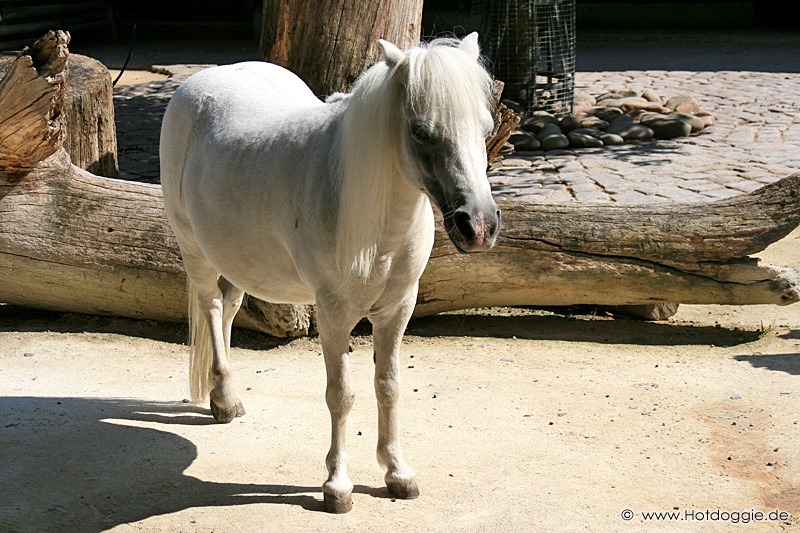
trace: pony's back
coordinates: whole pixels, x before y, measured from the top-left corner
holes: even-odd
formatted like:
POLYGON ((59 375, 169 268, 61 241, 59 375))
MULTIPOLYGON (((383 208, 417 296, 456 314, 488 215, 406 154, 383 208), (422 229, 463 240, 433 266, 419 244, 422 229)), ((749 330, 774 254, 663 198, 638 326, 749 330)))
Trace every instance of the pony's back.
POLYGON ((251 139, 260 132, 273 131, 290 121, 286 117, 312 107, 324 106, 301 79, 291 72, 277 65, 255 61, 209 68, 193 75, 178 88, 170 101, 163 119, 160 142, 161 181, 168 213, 181 209, 179 191, 187 161, 199 139, 211 135, 216 139, 251 139))

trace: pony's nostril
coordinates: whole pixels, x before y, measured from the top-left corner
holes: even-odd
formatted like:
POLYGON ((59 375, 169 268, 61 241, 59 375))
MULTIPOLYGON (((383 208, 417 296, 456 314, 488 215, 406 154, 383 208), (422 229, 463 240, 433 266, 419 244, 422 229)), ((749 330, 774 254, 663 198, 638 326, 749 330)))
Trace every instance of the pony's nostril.
POLYGON ((476 236, 476 232, 472 223, 471 216, 467 212, 459 211, 454 214, 454 223, 459 231, 466 240, 473 240, 476 236))

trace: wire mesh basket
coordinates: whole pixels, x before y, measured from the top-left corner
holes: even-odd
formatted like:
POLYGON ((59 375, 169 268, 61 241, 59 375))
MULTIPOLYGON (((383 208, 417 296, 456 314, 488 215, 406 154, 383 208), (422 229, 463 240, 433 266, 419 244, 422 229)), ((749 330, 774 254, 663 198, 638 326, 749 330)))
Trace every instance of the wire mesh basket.
POLYGON ((505 83, 504 97, 520 103, 529 114, 541 109, 560 117, 570 113, 573 106, 575 62, 575 0, 479 0, 473 5, 482 17, 482 32, 483 50, 491 62, 494 76, 505 83))

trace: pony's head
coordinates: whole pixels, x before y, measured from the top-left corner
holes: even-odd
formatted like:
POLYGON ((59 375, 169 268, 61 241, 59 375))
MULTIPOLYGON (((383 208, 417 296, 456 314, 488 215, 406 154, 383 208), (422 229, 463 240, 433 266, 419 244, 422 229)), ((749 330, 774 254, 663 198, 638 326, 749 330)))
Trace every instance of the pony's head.
POLYGON ((485 139, 493 130, 492 104, 492 79, 481 63, 477 32, 462 39, 439 39, 422 46, 403 51, 387 41, 379 41, 384 62, 389 68, 396 83, 400 84, 400 107, 403 115, 396 126, 402 130, 400 137, 399 162, 403 172, 412 185, 424 191, 443 214, 445 227, 452 242, 461 252, 475 252, 487 250, 492 247, 500 227, 500 211, 492 196, 486 173, 487 163, 485 139))

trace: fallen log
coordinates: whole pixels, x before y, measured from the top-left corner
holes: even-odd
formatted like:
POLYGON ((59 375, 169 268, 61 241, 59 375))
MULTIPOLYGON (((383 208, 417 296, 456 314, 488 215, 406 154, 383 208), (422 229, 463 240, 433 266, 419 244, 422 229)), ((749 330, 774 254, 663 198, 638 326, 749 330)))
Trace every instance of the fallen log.
POLYGON ((680 303, 745 305, 750 304, 790 304, 799 301, 800 272, 795 268, 764 265, 749 257, 790 233, 800 221, 800 174, 795 174, 748 194, 714 202, 637 205, 594 204, 533 204, 522 202, 501 202, 504 225, 494 249, 486 255, 460 255, 448 245, 445 232, 439 224, 433 253, 421 282, 416 312, 419 316, 457 309, 494 306, 599 304, 613 306, 659 305, 680 303))
MULTIPOLYGON (((655 306, 662 311, 677 303, 750 304, 788 304, 800 301, 800 276, 795 268, 762 265, 750 256, 791 232, 800 222, 800 175, 793 175, 746 195, 716 202, 627 206, 608 204, 532 204, 520 202, 502 202, 504 226, 495 248, 486 254, 458 254, 438 224, 434 251, 422 279, 415 316, 423 316, 454 309, 494 306, 544 306, 582 304, 655 306)), ((177 246, 166 219, 159 186, 98 177, 73 165, 62 147, 56 90, 63 90, 64 77, 52 69, 60 61, 38 61, 20 58, 0 83, 0 99, 10 91, 18 95, 33 91, 27 98, 32 107, 45 93, 52 104, 50 109, 37 108, 0 120, 0 142, 5 143, 15 128, 31 133, 24 140, 14 137, 15 145, 24 145, 26 157, 0 149, 0 302, 57 310, 175 321, 185 320, 185 278, 177 246), (20 125, 20 116, 31 122, 20 125)), ((275 305, 250 298, 235 324, 281 336, 303 335, 313 330, 313 309, 307 306, 275 305)), ((66 53, 66 41, 51 47, 56 55, 66 53)))

